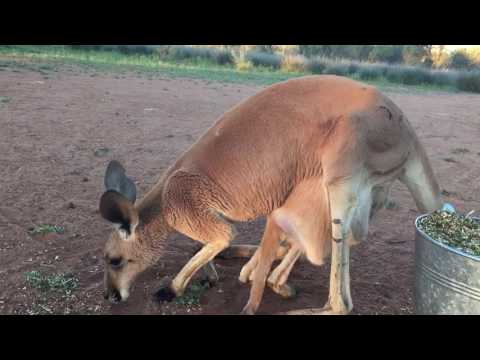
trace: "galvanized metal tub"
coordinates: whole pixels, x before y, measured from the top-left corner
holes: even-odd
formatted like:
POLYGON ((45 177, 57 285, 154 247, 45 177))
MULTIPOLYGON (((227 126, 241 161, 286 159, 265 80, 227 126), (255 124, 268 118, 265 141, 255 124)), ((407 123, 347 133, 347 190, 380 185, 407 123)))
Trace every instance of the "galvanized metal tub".
MULTIPOLYGON (((480 257, 472 256, 453 249, 431 238, 418 227, 418 222, 429 214, 418 217, 415 222, 416 231, 415 260, 415 314, 428 315, 480 315, 480 257)), ((480 221, 479 217, 474 220, 480 221)))

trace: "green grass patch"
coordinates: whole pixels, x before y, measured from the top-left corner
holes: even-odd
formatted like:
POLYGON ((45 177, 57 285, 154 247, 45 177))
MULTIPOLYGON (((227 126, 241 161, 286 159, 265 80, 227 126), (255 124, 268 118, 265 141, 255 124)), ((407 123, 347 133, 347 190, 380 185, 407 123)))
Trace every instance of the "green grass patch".
POLYGON ((67 296, 71 294, 74 289, 78 286, 78 280, 73 275, 69 274, 61 274, 45 275, 38 271, 30 271, 25 273, 25 279, 29 285, 44 292, 56 292, 61 293, 67 296))
POLYGON ((192 281, 185 291, 183 295, 179 297, 174 299, 174 304, 185 306, 189 306, 200 305, 200 300, 203 295, 209 288, 208 282, 192 281))
POLYGON ((44 235, 50 233, 55 233, 59 234, 64 233, 65 229, 61 226, 60 226, 44 224, 42 225, 37 226, 30 230, 30 234, 34 235, 38 235, 39 234, 44 235))

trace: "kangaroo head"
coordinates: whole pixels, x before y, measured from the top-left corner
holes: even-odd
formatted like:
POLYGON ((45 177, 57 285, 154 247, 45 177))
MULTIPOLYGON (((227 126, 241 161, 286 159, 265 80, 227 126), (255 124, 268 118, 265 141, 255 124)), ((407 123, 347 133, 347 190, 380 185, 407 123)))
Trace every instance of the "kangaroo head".
POLYGON ((136 194, 136 188, 134 182, 125 175, 125 170, 117 161, 113 161, 108 165, 105 177, 105 183, 106 191, 100 199, 100 212, 103 218, 107 220, 114 226, 114 230, 108 239, 104 249, 105 270, 104 281, 104 297, 114 303, 128 299, 130 286, 137 276, 152 264, 152 254, 148 246, 149 242, 142 228, 139 213, 135 206, 136 194))

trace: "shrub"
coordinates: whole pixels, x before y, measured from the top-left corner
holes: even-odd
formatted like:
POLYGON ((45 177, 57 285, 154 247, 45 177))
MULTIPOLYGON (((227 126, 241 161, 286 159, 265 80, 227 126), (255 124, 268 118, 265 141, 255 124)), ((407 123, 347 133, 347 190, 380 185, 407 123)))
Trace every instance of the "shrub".
POLYGON ((381 65, 373 64, 362 64, 359 68, 357 72, 361 80, 370 80, 377 79, 383 76, 386 71, 381 65))
POLYGON ((102 46, 103 45, 70 45, 70 48, 76 50, 101 50, 102 46))
POLYGON ((185 60, 192 59, 198 57, 200 57, 200 54, 204 54, 204 50, 196 48, 184 46, 173 46, 170 50, 169 54, 172 59, 181 60, 185 60))
POLYGON ((429 69, 420 67, 405 67, 404 72, 403 83, 408 85, 411 84, 429 84, 433 82, 433 79, 431 71, 429 69))
POLYGON ((307 70, 310 72, 314 74, 322 74, 327 66, 329 62, 326 58, 322 57, 313 57, 307 61, 307 70))
POLYGON ((211 48, 204 48, 185 46, 172 46, 168 53, 170 57, 177 60, 189 60, 202 59, 207 60, 220 65, 232 64, 234 63, 234 59, 233 55, 230 51, 211 48))
POLYGON ((424 68, 411 66, 391 66, 387 71, 385 76, 389 81, 410 85, 423 84, 427 84, 432 83, 433 78, 430 70, 424 68))
POLYGON ((76 50, 99 51, 116 51, 120 52, 124 54, 139 54, 150 55, 154 53, 155 51, 154 47, 149 45, 70 45, 70 48, 76 50))
POLYGON ((359 63, 351 61, 348 65, 348 73, 352 75, 352 74, 356 74, 360 68, 361 65, 359 63))
POLYGON ((396 66, 390 66, 392 67, 388 68, 385 74, 385 76, 388 80, 392 82, 401 83, 402 81, 402 71, 400 67, 396 66))
POLYGON ((233 54, 229 51, 225 50, 216 50, 215 53, 214 57, 216 62, 221 65, 232 64, 234 63, 234 58, 233 54))
POLYGON ((324 73, 327 74, 331 74, 335 75, 344 76, 349 75, 349 64, 345 62, 333 62, 329 64, 325 67, 324 73))
POLYGON ((121 53, 129 55, 135 54, 148 55, 155 53, 155 49, 151 46, 145 45, 118 45, 117 50, 121 53))
POLYGON ((458 73, 457 71, 445 70, 433 70, 431 71, 432 77, 432 83, 436 85, 443 86, 456 86, 457 81, 458 73))
POLYGON ((171 55, 172 50, 173 46, 171 45, 160 45, 155 48, 155 50, 157 55, 162 59, 168 59, 171 55))
POLYGON ((281 57, 275 54, 270 54, 262 52, 252 51, 245 54, 245 59, 251 62, 255 66, 262 66, 271 68, 276 69, 280 68, 282 61, 281 57))
POLYGON ((458 74, 456 85, 459 90, 480 93, 480 71, 470 71, 468 72, 463 72, 458 74))

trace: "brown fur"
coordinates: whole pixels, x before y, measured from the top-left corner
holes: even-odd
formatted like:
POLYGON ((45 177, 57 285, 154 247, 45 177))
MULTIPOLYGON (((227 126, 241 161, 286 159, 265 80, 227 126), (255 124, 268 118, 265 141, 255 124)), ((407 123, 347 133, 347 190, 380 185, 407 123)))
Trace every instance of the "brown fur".
MULTIPOLYGON (((139 221, 134 232, 126 241, 113 234, 106 246, 106 257, 110 259, 112 253, 121 254, 125 258, 133 257, 137 267, 128 272, 128 265, 122 269, 128 281, 119 281, 120 275, 107 277, 106 289, 123 287, 125 293, 137 274, 160 258, 166 237, 176 230, 204 244, 203 248, 190 260, 170 284, 170 290, 179 295, 183 292, 192 276, 229 245, 236 233, 230 221, 245 221, 268 215, 267 227, 262 244, 263 257, 273 261, 280 238, 291 237, 300 247, 310 261, 320 265, 331 246, 329 233, 337 232, 328 223, 332 203, 330 187, 354 179, 360 190, 382 185, 387 181, 400 177, 407 183, 421 208, 435 208, 439 203, 438 188, 422 148, 406 118, 396 106, 374 88, 345 78, 334 76, 309 76, 280 83, 267 88, 228 111, 188 150, 168 169, 160 181, 135 206, 139 221), (424 177, 419 181, 414 181, 419 175, 424 177)), ((256 292, 266 280, 259 277, 254 287, 256 292)), ((352 210, 356 199, 354 195, 345 201, 352 201, 352 210)), ((260 260, 267 272, 271 265, 260 260)), ((111 271, 107 263, 107 273, 111 271)))

